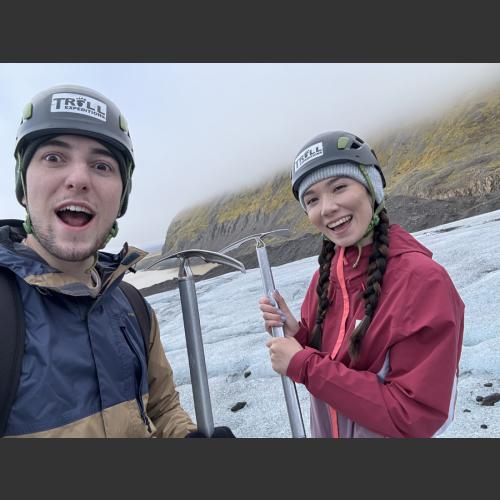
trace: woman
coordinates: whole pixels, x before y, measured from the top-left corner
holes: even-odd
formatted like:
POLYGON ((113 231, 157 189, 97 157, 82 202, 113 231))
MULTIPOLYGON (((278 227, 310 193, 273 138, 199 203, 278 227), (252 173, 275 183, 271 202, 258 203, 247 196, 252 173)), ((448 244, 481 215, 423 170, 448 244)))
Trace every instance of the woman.
POLYGON ((279 293, 274 294, 278 309, 266 297, 259 300, 267 332, 274 326, 283 326, 286 338, 272 338, 268 344, 272 366, 275 371, 305 385, 311 395, 311 437, 431 437, 443 430, 453 417, 464 320, 464 305, 445 269, 432 260, 432 253, 398 225, 390 225, 384 202, 385 180, 374 152, 365 142, 351 133, 338 131, 323 134, 310 140, 296 157, 292 173, 292 190, 311 222, 323 235, 323 244, 319 259, 319 268, 314 274, 301 309, 301 318, 298 323, 279 293))

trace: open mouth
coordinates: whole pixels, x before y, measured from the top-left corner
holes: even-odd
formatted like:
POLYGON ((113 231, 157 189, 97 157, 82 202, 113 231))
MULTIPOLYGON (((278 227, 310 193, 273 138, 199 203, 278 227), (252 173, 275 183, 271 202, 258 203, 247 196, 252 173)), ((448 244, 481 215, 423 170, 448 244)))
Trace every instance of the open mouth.
POLYGON ((95 214, 88 209, 84 207, 77 205, 67 205, 60 209, 56 210, 56 214, 61 221, 67 225, 74 227, 83 227, 87 225, 93 218, 95 214))
POLYGON ((345 228, 351 222, 352 218, 353 217, 349 215, 338 220, 333 223, 329 224, 327 227, 333 231, 339 231, 345 228))

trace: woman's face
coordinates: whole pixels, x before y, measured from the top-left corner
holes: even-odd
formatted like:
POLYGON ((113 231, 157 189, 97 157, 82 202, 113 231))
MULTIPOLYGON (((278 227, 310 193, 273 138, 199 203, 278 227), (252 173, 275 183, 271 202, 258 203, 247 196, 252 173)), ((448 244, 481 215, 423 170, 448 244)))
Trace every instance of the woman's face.
MULTIPOLYGON (((331 177, 314 184, 306 191, 303 197, 309 219, 314 226, 326 237, 338 246, 347 247, 354 245, 362 238, 370 223, 373 214, 372 199, 365 187, 354 179, 346 177, 331 177)), ((363 247, 373 241, 373 231, 361 243, 363 247)))

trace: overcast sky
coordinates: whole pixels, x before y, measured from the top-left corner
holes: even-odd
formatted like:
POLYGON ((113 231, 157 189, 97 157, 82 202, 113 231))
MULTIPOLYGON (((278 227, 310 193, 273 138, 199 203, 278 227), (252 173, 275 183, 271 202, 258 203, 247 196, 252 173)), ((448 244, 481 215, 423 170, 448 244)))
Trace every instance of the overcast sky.
POLYGON ((169 223, 179 211, 222 194, 253 185, 290 166, 297 151, 313 136, 328 130, 342 129, 353 132, 368 141, 383 130, 410 124, 449 105, 467 93, 478 90, 489 82, 500 81, 500 64, 377 64, 253 64, 249 63, 145 64, 46 64, 31 64, 0 64, 0 156, 3 172, 0 188, 0 218, 24 218, 24 210, 17 202, 14 192, 14 143, 22 109, 34 94, 52 85, 71 83, 90 87, 104 94, 116 103, 128 121, 135 150, 136 168, 127 214, 119 220, 120 233, 106 248, 110 251, 118 250, 125 240, 139 247, 163 242, 169 223))

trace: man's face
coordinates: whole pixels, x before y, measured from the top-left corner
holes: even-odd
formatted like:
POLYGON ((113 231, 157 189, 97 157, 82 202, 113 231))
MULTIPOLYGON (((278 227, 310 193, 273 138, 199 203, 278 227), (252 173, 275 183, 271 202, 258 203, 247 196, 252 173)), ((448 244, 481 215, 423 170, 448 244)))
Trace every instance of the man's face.
POLYGON ((45 250, 55 257, 67 261, 84 261, 102 247, 118 214, 122 190, 122 182, 118 162, 102 144, 88 137, 73 135, 60 135, 43 143, 36 151, 26 171, 26 185, 27 195, 24 201, 29 212, 35 237, 45 250))

